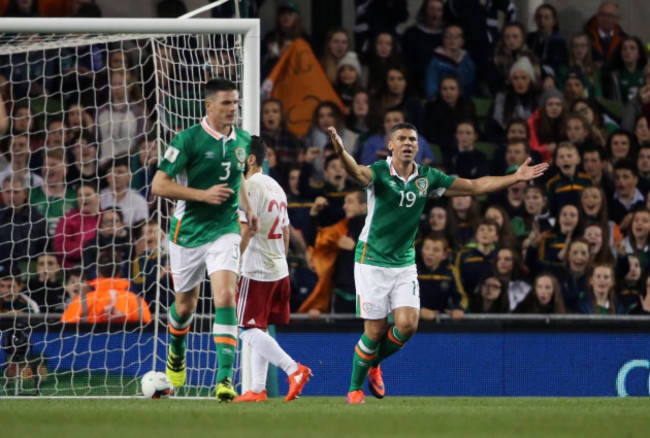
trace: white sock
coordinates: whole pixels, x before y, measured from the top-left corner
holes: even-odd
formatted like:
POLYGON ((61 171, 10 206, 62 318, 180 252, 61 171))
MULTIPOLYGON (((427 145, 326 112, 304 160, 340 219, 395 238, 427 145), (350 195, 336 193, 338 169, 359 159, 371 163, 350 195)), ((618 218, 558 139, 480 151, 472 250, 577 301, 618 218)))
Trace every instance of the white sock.
POLYGON ((298 369, 298 365, 279 345, 276 340, 267 333, 257 328, 245 329, 240 335, 240 338, 251 346, 251 348, 267 361, 281 369, 288 375, 295 373, 298 369))
POLYGON ((259 393, 265 390, 267 377, 268 365, 269 362, 260 355, 255 349, 251 349, 251 371, 252 377, 251 390, 256 393, 259 393))

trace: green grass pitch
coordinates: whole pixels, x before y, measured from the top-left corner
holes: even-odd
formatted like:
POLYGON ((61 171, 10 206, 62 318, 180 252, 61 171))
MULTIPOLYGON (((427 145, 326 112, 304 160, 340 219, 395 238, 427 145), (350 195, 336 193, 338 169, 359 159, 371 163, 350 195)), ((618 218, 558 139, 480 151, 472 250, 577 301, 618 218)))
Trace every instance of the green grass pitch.
POLYGON ((123 438, 176 437, 180 438, 297 437, 434 437, 439 438, 450 437, 554 437, 647 437, 650 402, 647 398, 474 398, 388 397, 380 401, 369 397, 365 405, 346 406, 344 397, 304 397, 288 404, 277 398, 264 403, 219 404, 214 400, 83 399, 64 398, 60 399, 0 399, 0 436, 7 438, 48 437, 123 438))

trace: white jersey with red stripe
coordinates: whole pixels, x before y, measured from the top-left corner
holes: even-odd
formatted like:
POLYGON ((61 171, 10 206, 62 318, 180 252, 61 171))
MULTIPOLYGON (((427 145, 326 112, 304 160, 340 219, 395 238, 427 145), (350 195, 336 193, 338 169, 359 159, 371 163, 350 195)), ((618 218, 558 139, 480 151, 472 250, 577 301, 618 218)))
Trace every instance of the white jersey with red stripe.
MULTIPOLYGON (((260 172, 255 174, 246 180, 246 188, 250 201, 252 210, 256 212, 259 219, 259 228, 256 235, 252 237, 243 255, 241 273, 245 277, 258 281, 276 281, 289 275, 283 232, 283 227, 289 226, 289 219, 287 211, 287 197, 280 185, 272 178, 260 172)), ((246 222, 245 215, 240 210, 240 220, 246 222)))

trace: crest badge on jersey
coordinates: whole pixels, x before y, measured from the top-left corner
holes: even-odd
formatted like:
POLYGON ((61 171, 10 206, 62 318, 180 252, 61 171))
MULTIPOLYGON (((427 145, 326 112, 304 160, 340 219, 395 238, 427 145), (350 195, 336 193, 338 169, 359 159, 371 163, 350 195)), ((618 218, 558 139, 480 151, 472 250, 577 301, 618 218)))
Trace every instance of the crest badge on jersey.
POLYGON ((367 313, 368 313, 372 310, 373 306, 372 303, 366 302, 367 303, 363 303, 362 307, 364 312, 367 313))
POLYGON ((415 184, 417 188, 420 192, 420 196, 426 196, 427 189, 429 184, 427 179, 423 177, 424 178, 419 178, 415 180, 415 184))
POLYGON ((246 153, 245 149, 241 148, 237 148, 235 151, 235 154, 237 158, 240 163, 244 163, 246 160, 246 153))

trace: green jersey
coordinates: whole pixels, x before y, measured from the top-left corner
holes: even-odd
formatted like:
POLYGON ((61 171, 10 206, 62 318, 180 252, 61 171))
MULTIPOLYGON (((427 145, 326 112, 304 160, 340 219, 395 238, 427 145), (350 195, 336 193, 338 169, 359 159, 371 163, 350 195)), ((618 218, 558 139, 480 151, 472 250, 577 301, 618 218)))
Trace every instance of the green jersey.
POLYGON ((378 161, 368 167, 372 170, 373 177, 366 189, 367 197, 368 214, 356 248, 355 262, 384 267, 405 267, 415 264, 414 240, 420 223, 420 217, 430 194, 441 196, 456 179, 432 168, 415 164, 415 170, 406 180, 399 176, 393 167, 391 156, 385 161, 378 161))
POLYGON ((204 190, 218 184, 226 183, 234 192, 227 200, 218 205, 194 201, 177 201, 175 212, 170 225, 170 240, 175 243, 184 247, 196 247, 215 240, 224 234, 240 232, 237 213, 242 175, 245 169, 245 162, 248 156, 251 138, 247 132, 233 127, 231 134, 227 137, 211 128, 205 117, 201 122, 176 135, 167 148, 159 169, 184 186, 204 190))

